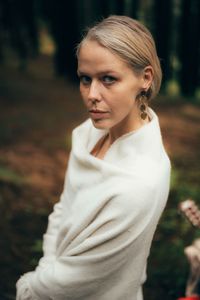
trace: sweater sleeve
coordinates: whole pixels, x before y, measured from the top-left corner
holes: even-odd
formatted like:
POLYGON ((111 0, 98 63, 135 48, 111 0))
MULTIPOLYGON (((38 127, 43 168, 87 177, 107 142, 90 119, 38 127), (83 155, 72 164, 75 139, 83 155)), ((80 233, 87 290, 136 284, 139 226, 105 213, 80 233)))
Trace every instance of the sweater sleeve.
POLYGON ((126 265, 128 273, 129 269, 127 262, 135 263, 135 271, 137 275, 132 284, 139 289, 141 282, 141 278, 143 271, 139 266, 141 262, 139 258, 138 254, 145 246, 148 248, 148 235, 151 239, 160 214, 162 210, 155 198, 155 191, 151 188, 146 187, 136 184, 137 188, 131 190, 127 190, 121 195, 111 197, 104 206, 98 213, 93 221, 86 228, 87 234, 87 238, 82 238, 86 232, 82 232, 78 238, 81 241, 74 246, 67 248, 58 255, 48 264, 42 268, 38 268, 33 272, 21 278, 18 284, 18 296, 17 300, 35 300, 40 299, 47 300, 54 299, 58 300, 67 299, 71 300, 78 299, 95 299, 95 296, 100 286, 109 284, 109 279, 115 280, 119 277, 121 268, 126 265), (155 211, 158 207, 159 212, 156 213, 157 217, 155 217, 155 211), (22 286, 25 286, 21 293, 20 292, 22 286), (30 296, 26 298, 25 293, 30 296))
POLYGON ((43 268, 46 264, 51 263, 51 262, 54 258, 56 254, 56 244, 58 233, 60 227, 63 209, 63 202, 66 196, 67 192, 67 171, 66 171, 63 191, 60 198, 58 202, 54 205, 52 213, 49 215, 48 220, 47 230, 43 236, 43 245, 42 243, 43 249, 43 255, 40 259, 37 268, 43 268))
POLYGON ((64 182, 64 186, 63 191, 58 202, 54 205, 52 213, 49 215, 48 219, 48 223, 46 232, 43 236, 43 259, 44 257, 46 258, 50 256, 55 255, 57 234, 59 229, 61 220, 63 208, 63 202, 65 197, 67 193, 67 170, 66 170, 64 182))
POLYGON ((56 244, 56 239, 58 230, 60 223, 61 216, 62 210, 62 200, 61 202, 62 196, 63 195, 62 193, 60 201, 54 205, 53 212, 49 215, 48 220, 48 224, 46 233, 43 236, 43 252, 44 256, 48 256, 53 255, 55 254, 56 244))

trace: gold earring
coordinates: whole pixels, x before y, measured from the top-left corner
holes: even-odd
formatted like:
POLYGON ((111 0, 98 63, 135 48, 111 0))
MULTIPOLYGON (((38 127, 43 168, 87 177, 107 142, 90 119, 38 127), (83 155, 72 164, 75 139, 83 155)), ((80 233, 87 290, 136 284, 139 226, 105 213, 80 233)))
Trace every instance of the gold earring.
POLYGON ((140 104, 139 102, 140 113, 141 119, 145 120, 147 117, 148 116, 147 111, 147 98, 145 90, 144 92, 142 92, 139 98, 139 99, 140 104))

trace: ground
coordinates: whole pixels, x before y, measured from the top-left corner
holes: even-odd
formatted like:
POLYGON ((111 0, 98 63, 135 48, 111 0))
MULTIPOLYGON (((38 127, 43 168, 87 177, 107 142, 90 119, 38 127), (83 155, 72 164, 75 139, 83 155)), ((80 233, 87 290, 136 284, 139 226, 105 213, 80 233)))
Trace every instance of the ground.
MULTIPOLYGON (((42 56, 30 62, 27 70, 23 72, 18 71, 15 60, 7 61, 0 69, 0 203, 1 212, 0 225, 2 234, 0 242, 0 250, 1 264, 0 275, 1 279, 0 286, 0 299, 14 299, 15 289, 14 284, 20 273, 27 271, 35 266, 37 259, 41 254, 41 245, 42 233, 46 230, 47 217, 54 203, 58 201, 62 189, 71 143, 71 130, 87 117, 79 95, 77 84, 70 84, 67 80, 55 77, 53 73, 52 60, 46 56, 42 56)), ((198 185, 200 171, 199 166, 200 158, 199 154, 200 138, 200 107, 184 99, 173 99, 168 96, 161 95, 151 104, 159 115, 164 144, 172 162, 175 176, 187 183, 198 185)))

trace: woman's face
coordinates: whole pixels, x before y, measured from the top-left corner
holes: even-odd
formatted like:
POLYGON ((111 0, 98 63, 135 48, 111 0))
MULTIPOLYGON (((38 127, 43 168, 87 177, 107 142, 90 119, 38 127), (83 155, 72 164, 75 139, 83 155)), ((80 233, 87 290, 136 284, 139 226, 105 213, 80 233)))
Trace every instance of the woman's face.
POLYGON ((120 57, 116 55, 95 41, 85 41, 81 47, 78 57, 78 74, 80 78, 80 91, 84 102, 95 127, 101 129, 109 129, 125 123, 132 118, 136 118, 139 113, 136 101, 135 99, 146 86, 147 84, 144 76, 134 74, 130 67, 126 63, 122 61, 120 57))

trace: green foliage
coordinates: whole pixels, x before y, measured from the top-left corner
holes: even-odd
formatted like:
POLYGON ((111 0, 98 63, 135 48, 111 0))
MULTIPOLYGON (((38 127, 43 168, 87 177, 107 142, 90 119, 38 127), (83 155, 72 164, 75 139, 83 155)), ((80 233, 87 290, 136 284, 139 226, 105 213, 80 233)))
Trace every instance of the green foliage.
MULTIPOLYGON (((183 170, 172 168, 171 185, 171 189, 167 205, 163 215, 159 223, 152 246, 149 260, 148 279, 145 288, 145 294, 150 295, 152 290, 156 291, 157 299, 172 300, 184 295, 185 286, 188 274, 188 268, 189 266, 186 258, 184 254, 184 249, 187 245, 191 244, 194 239, 200 236, 200 230, 193 227, 180 213, 178 209, 179 203, 187 198, 191 198, 198 201, 200 193, 200 188, 196 185, 191 184, 190 179, 190 172, 188 172, 187 180, 183 181, 183 170)), ((156 298, 147 295, 146 299, 153 300, 156 298)))
POLYGON ((25 179, 20 175, 19 174, 8 167, 6 166, 0 166, 0 181, 4 181, 16 184, 16 185, 20 185, 24 183, 25 181, 25 179))
POLYGON ((196 90, 195 95, 196 103, 199 104, 200 104, 200 88, 199 86, 196 90))
POLYGON ((174 80, 169 80, 166 84, 166 93, 171 97, 172 95, 172 97, 176 96, 180 96, 180 87, 178 81, 174 80))
POLYGON ((13 132, 12 128, 7 126, 1 122, 0 131, 0 137, 1 143, 5 143, 5 144, 11 141, 12 140, 13 132))
POLYGON ((38 264, 39 259, 42 257, 42 246, 43 242, 42 239, 36 239, 33 244, 30 248, 30 251, 32 255, 31 257, 32 257, 29 263, 32 269, 34 269, 38 264))
POLYGON ((41 253, 42 251, 42 240, 39 239, 35 240, 35 241, 32 247, 31 246, 31 250, 34 252, 35 252, 39 253, 37 252, 41 253))

